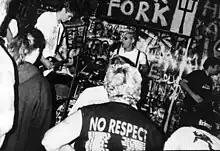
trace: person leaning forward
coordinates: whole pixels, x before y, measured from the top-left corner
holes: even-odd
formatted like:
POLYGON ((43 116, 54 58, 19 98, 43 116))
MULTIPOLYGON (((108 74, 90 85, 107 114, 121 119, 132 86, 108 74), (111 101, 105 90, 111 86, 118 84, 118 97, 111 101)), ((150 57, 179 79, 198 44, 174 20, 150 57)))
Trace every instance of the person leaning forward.
POLYGON ((201 70, 196 70, 192 72, 187 75, 180 81, 180 85, 182 89, 186 92, 186 95, 184 99, 184 105, 186 109, 187 110, 185 116, 184 114, 180 123, 183 126, 188 126, 192 124, 193 122, 193 116, 196 116, 197 110, 202 110, 198 108, 206 108, 206 110, 204 110, 204 112, 209 109, 210 110, 212 110, 212 99, 211 101, 212 95, 212 88, 213 82, 211 76, 216 75, 219 73, 220 69, 220 60, 214 57, 210 57, 208 58, 207 58, 203 65, 203 69, 201 70))

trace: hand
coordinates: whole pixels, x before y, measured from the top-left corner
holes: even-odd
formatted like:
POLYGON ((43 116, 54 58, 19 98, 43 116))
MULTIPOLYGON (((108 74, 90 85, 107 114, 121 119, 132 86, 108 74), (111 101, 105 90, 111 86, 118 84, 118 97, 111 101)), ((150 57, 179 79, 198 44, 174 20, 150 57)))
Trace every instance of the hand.
POLYGON ((42 64, 47 68, 45 69, 49 69, 48 70, 53 68, 53 66, 54 66, 52 62, 42 56, 41 59, 42 64))
POLYGON ((53 68, 54 66, 52 62, 48 61, 47 65, 46 66, 47 69, 49 70, 53 68))
POLYGON ((204 102, 203 101, 203 100, 199 95, 195 94, 192 96, 194 100, 198 103, 204 102))

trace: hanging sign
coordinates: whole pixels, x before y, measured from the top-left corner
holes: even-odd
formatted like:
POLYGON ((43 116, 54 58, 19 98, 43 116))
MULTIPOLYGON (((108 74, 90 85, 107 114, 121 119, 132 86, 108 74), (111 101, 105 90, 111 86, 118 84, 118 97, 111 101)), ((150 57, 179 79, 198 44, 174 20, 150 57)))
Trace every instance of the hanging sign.
POLYGON ((102 1, 99 8, 100 8, 99 12, 101 17, 117 21, 123 23, 123 24, 146 27, 157 29, 166 30, 176 33, 182 34, 188 36, 190 36, 194 19, 196 13, 198 2, 200 0, 105 0, 107 1, 102 1))

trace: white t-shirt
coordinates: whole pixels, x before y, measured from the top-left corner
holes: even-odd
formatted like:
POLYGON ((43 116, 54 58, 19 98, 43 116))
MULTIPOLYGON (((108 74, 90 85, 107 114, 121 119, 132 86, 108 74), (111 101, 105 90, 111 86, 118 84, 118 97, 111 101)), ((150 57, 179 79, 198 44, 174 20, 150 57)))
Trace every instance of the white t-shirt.
POLYGON ((74 105, 70 110, 69 115, 73 113, 79 109, 81 107, 90 105, 95 104, 99 104, 109 102, 108 95, 106 89, 105 90, 104 86, 95 86, 97 87, 93 87, 85 89, 79 96, 79 97, 74 105))
MULTIPOLYGON (((11 32, 13 37, 15 37, 18 33, 18 24, 16 19, 11 19, 10 24, 9 22, 8 28, 9 28, 11 32)), ((4 37, 5 44, 6 48, 8 44, 7 38, 5 37, 4 37)))
MULTIPOLYGON (((121 56, 125 57, 129 59, 136 65, 136 64, 138 53, 139 50, 135 48, 134 47, 133 51, 128 51, 130 52, 124 51, 124 48, 120 47, 119 52, 120 53, 118 53, 118 49, 117 48, 114 52, 114 56, 115 55, 117 54, 121 56)), ((140 52, 139 60, 138 61, 137 68, 138 68, 140 64, 146 64, 147 60, 146 59, 146 55, 145 57, 144 52, 140 52)))
POLYGON ((10 24, 9 22, 9 27, 12 33, 12 36, 15 37, 18 33, 18 24, 16 20, 15 19, 11 19, 10 24))
POLYGON ((55 56, 55 52, 57 45, 59 45, 63 31, 64 31, 64 27, 63 27, 62 23, 57 21, 56 12, 44 12, 44 13, 40 15, 35 26, 38 29, 42 32, 44 36, 46 41, 46 45, 42 55, 46 58, 50 56, 54 57, 55 56))
POLYGON ((14 67, 12 61, 8 55, 2 47, 0 45, 0 68, 1 66, 0 75, 0 118, 0 147, 1 147, 5 137, 5 135, 12 127, 14 119, 14 86, 15 80, 14 71, 14 67))
POLYGON ((220 150, 220 141, 218 138, 203 130, 195 128, 196 127, 182 127, 175 131, 171 136, 166 142, 164 146, 164 150, 220 150))

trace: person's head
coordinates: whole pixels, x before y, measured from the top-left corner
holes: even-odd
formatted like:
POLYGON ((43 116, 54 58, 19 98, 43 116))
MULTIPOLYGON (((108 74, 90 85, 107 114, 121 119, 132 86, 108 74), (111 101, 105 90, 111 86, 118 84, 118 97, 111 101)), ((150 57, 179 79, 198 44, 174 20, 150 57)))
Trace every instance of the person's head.
POLYGON ((57 16, 59 21, 64 22, 68 21, 75 16, 77 11, 76 10, 76 4, 75 6, 74 1, 68 0, 61 4, 57 11, 57 16))
POLYGON ((214 57, 208 57, 205 61, 203 65, 204 70, 206 70, 210 76, 215 75, 217 75, 219 73, 220 69, 220 60, 214 57))
POLYGON ((45 46, 46 45, 44 36, 41 31, 35 28, 33 28, 28 31, 27 31, 26 35, 29 43, 30 49, 31 49, 35 50, 30 53, 26 55, 28 56, 25 57, 25 61, 29 62, 33 64, 35 62, 39 55, 41 55, 45 46))
POLYGON ((109 66, 106 73, 104 81, 104 85, 106 90, 108 94, 109 100, 117 102, 118 101, 122 101, 132 106, 135 105, 136 105, 140 98, 141 88, 141 83, 142 79, 140 74, 137 68, 133 67, 126 63, 127 64, 114 64, 109 66))
POLYGON ((23 62, 27 61, 31 63, 34 63, 38 57, 45 45, 45 40, 40 31, 39 33, 39 30, 34 29, 23 35, 19 35, 12 39, 12 42, 9 44, 8 49, 9 52, 14 59, 18 65, 22 63, 23 62))
POLYGON ((132 31, 127 31, 124 35, 122 39, 122 47, 125 49, 132 49, 136 46, 137 40, 137 36, 136 32, 132 31))

